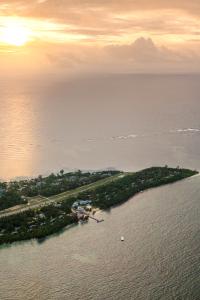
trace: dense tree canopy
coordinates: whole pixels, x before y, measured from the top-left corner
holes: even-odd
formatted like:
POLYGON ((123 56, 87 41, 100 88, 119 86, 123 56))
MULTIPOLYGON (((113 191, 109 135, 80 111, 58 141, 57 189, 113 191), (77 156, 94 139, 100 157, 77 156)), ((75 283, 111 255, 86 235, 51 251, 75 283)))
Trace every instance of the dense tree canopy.
MULTIPOLYGON (((174 182, 193 175, 198 172, 186 169, 174 168, 170 168, 166 167, 153 167, 135 173, 127 174, 125 173, 117 179, 103 185, 78 194, 78 196, 73 198, 67 198, 58 203, 53 204, 34 210, 30 210, 17 215, 13 215, 9 217, 0 218, 0 244, 5 243, 33 238, 40 238, 56 232, 67 225, 78 222, 75 215, 71 214, 71 208, 73 203, 79 199, 90 199, 93 207, 98 207, 102 209, 106 209, 124 202, 137 193, 146 189, 174 182)), ((6 199, 13 199, 14 195, 18 200, 19 194, 14 194, 10 194, 6 195, 6 199)), ((81 177, 80 172, 79 175, 81 177)))

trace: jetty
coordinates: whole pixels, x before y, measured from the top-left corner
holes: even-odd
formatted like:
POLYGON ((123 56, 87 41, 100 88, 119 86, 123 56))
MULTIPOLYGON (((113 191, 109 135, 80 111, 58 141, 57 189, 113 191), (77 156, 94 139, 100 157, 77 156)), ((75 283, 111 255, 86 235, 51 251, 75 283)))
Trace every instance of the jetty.
POLYGON ((94 217, 89 215, 88 217, 94 220, 98 223, 105 221, 103 220, 105 219, 98 219, 94 217))
POLYGON ((104 221, 104 219, 99 219, 91 215, 89 211, 88 213, 84 208, 85 207, 81 207, 79 206, 76 210, 73 205, 71 209, 73 215, 75 215, 79 221, 80 220, 84 221, 88 220, 88 218, 95 220, 98 224, 99 223, 104 221))

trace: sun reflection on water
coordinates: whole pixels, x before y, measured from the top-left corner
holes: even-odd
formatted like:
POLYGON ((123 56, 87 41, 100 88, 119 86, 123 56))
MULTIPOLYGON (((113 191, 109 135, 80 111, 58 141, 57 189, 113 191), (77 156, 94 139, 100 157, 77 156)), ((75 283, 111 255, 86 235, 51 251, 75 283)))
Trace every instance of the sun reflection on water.
POLYGON ((4 179, 8 179, 20 176, 24 176, 32 174, 32 170, 35 162, 36 157, 34 156, 37 154, 32 151, 33 145, 35 144, 36 136, 35 132, 36 128, 36 118, 33 107, 35 101, 31 101, 15 86, 9 89, 13 91, 3 95, 0 101, 0 110, 1 114, 0 125, 0 138, 1 142, 0 151, 1 171, 0 176, 4 179))

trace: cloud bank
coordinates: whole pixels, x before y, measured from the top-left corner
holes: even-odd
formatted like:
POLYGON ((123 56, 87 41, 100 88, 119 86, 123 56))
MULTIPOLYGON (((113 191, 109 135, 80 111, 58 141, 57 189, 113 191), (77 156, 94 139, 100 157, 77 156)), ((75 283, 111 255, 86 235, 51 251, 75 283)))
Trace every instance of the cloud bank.
POLYGON ((159 0, 142 0, 138 1, 126 0, 32 0, 9 0, 0 2, 0 30, 6 18, 16 16, 32 30, 31 43, 21 51, 0 45, 0 59, 1 67, 6 73, 31 70, 37 72, 64 72, 68 73, 99 72, 199 72, 200 68, 200 1, 172 0, 165 1, 159 0))

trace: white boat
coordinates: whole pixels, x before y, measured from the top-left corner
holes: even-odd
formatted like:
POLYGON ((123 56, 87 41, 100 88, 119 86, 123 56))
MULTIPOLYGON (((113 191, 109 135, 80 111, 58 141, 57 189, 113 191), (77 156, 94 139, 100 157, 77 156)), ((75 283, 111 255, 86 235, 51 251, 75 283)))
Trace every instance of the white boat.
POLYGON ((121 241, 124 241, 124 237, 122 235, 121 237, 121 241))

